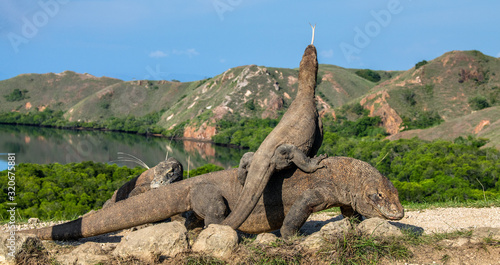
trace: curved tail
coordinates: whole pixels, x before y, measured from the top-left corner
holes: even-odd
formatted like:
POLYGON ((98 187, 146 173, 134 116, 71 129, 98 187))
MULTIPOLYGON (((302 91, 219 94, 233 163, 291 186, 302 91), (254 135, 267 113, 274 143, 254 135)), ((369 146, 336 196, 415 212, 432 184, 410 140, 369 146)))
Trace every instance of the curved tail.
POLYGON ((61 240, 76 239, 84 237, 89 237, 112 232, 144 224, 163 220, 177 214, 190 210, 190 201, 188 197, 191 181, 182 181, 146 192, 115 203, 106 208, 77 219, 67 223, 39 229, 23 230, 17 232, 33 234, 44 240, 61 240))

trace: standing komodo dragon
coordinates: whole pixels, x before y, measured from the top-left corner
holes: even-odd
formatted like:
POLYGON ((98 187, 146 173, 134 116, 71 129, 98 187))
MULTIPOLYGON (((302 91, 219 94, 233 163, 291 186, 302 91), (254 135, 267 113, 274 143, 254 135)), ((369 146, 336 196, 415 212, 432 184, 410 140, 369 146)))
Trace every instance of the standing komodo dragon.
POLYGON ((316 108, 315 93, 318 65, 316 49, 313 44, 314 40, 314 26, 312 43, 306 47, 300 64, 298 81, 299 79, 298 91, 294 100, 278 124, 265 139, 255 153, 248 153, 243 156, 240 162, 239 173, 239 178, 244 187, 236 207, 222 223, 236 229, 243 223, 257 203, 273 173, 295 165, 304 172, 311 173, 319 168, 318 164, 325 156, 313 157, 320 148, 323 136, 321 122, 316 108))
MULTIPOLYGON (((348 212, 357 212, 366 217, 380 217, 392 220, 400 220, 405 214, 398 198, 398 192, 390 181, 367 163, 352 158, 340 157, 333 157, 322 160, 320 165, 324 167, 312 173, 305 173, 295 168, 276 172, 270 180, 256 206, 243 224, 239 227, 240 231, 248 233, 259 233, 280 229, 283 237, 289 237, 298 231, 311 213, 334 207, 341 207, 348 212)), ((17 232, 34 234, 43 240, 63 240, 94 236, 149 223, 160 221, 177 214, 191 210, 205 221, 205 225, 222 222, 228 211, 234 209, 243 188, 238 180, 237 168, 210 173, 160 187, 115 203, 90 215, 82 217, 70 222, 46 228, 19 231, 17 232)))

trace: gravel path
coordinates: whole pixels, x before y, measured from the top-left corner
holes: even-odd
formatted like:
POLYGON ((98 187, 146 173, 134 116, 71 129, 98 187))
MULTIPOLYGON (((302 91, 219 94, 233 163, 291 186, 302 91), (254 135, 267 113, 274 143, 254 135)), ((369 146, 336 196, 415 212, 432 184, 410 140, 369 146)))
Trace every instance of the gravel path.
MULTIPOLYGON (((424 234, 440 233, 472 228, 485 227, 491 227, 500 228, 500 207, 490 207, 486 208, 440 208, 415 211, 409 211, 405 213, 405 217, 399 221, 391 223, 399 227, 404 227, 411 228, 418 231, 423 231, 424 234)), ((311 216, 308 220, 307 226, 303 230, 307 233, 312 232, 326 223, 334 221, 341 220, 343 217, 332 213, 319 213, 311 216)))

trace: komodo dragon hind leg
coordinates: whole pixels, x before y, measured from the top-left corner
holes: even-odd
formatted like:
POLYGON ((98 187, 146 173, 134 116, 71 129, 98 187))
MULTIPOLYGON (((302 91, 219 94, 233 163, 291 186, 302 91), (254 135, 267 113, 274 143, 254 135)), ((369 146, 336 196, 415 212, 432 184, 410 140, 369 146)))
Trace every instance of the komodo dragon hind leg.
POLYGON ((228 213, 228 207, 227 202, 222 195, 220 191, 215 185, 208 183, 200 183, 195 186, 191 191, 191 203, 192 209, 197 216, 204 219, 205 226, 208 226, 210 224, 220 224, 224 220, 228 213))
POLYGON ((312 173, 319 169, 325 167, 318 164, 328 156, 324 155, 317 156, 313 158, 309 158, 306 154, 296 147, 296 146, 288 144, 283 144, 278 147, 275 152, 273 157, 275 165, 277 170, 288 168, 293 162, 298 168, 307 173, 312 173))
POLYGON ((292 236, 299 231, 299 230, 304 224, 311 213, 322 210, 327 208, 328 202, 327 198, 330 198, 328 189, 323 188, 318 188, 307 190, 301 194, 291 207, 284 220, 282 226, 280 230, 282 237, 287 238, 292 236))

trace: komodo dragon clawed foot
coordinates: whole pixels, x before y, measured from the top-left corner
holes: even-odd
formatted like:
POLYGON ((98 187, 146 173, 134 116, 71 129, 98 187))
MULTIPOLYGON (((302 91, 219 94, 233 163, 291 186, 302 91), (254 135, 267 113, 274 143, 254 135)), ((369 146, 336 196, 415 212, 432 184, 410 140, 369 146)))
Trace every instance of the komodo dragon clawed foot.
MULTIPOLYGON (((276 170, 281 170, 289 168, 293 164, 295 165, 304 172, 308 173, 312 173, 319 169, 325 167, 319 163, 328 156, 324 154, 311 158, 309 157, 297 147, 293 145, 287 144, 283 144, 276 149, 272 158, 271 164, 275 165, 276 170)), ((238 170, 238 179, 242 186, 245 183, 248 171, 248 167, 250 166, 254 153, 252 152, 247 152, 241 158, 238 170)))

